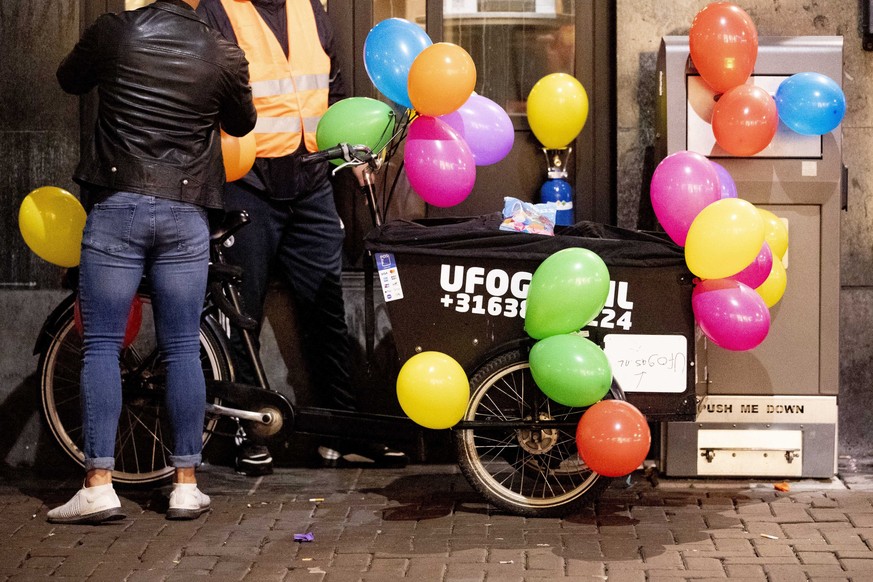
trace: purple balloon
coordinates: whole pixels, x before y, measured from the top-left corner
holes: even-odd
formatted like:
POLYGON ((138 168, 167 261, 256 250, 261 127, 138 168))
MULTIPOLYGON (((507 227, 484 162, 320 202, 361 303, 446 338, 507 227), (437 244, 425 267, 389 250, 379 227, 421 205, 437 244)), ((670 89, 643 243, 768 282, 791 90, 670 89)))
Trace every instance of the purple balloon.
POLYGON ((757 256, 748 266, 738 273, 729 278, 743 283, 754 290, 761 285, 769 276, 771 272, 773 260, 772 252, 766 241, 762 245, 761 250, 757 256))
POLYGON ((692 308, 696 321, 704 335, 717 345, 725 349, 735 351, 743 351, 755 348, 766 338, 770 327, 770 313, 763 298, 751 288, 743 283, 730 279, 712 279, 697 282, 692 293, 692 308))
POLYGON ((460 108, 453 112, 439 117, 456 131, 461 136, 471 149, 477 166, 491 165, 500 161, 510 152, 514 142, 514 130, 511 120, 505 110, 492 100, 474 93, 468 99, 460 108))
POLYGON ((476 168, 472 152, 467 144, 452 127, 439 119, 427 116, 422 116, 417 118, 410 124, 405 146, 404 161, 408 180, 412 189, 426 202, 437 207, 448 207, 456 205, 465 200, 472 190, 475 182, 476 168))
POLYGON ((720 199, 718 175, 714 166, 706 157, 698 153, 687 151, 680 151, 666 157, 659 164, 652 177, 650 194, 654 212, 664 230, 677 245, 684 246, 691 223, 703 208, 720 199))
POLYGON ((710 161, 716 170, 718 179, 720 195, 720 199, 731 198, 738 198, 738 193, 735 183, 730 174, 725 168, 716 162, 710 161))

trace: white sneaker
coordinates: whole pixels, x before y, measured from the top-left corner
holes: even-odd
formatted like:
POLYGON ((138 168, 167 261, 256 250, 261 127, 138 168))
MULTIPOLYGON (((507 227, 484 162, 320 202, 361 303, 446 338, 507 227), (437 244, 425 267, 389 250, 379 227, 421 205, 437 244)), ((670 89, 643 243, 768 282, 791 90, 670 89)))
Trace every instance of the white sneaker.
POLYGON ((173 488, 169 500, 169 506, 166 516, 167 519, 178 520, 186 520, 193 519, 210 510, 210 498, 199 490, 196 484, 180 483, 174 483, 173 488))
POLYGON ((51 523, 68 524, 96 524, 109 521, 122 519, 126 516, 122 513, 120 501, 115 492, 111 483, 93 487, 83 487, 65 504, 49 511, 46 520, 51 523))

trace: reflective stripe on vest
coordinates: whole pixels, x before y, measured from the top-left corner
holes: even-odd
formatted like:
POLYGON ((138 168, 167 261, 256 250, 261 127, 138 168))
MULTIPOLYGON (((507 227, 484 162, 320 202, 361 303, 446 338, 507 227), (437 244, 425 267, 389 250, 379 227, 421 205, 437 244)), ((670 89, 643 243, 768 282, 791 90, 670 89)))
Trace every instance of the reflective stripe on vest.
POLYGON ((249 63, 250 82, 258 118, 254 129, 257 147, 257 157, 280 157, 294 152, 299 147, 302 135, 308 151, 317 151, 316 128, 321 117, 327 109, 330 67, 330 60, 320 42, 314 14, 309 0, 286 0, 286 9, 290 60, 285 54, 274 34, 249 0, 221 0, 239 44, 249 63))

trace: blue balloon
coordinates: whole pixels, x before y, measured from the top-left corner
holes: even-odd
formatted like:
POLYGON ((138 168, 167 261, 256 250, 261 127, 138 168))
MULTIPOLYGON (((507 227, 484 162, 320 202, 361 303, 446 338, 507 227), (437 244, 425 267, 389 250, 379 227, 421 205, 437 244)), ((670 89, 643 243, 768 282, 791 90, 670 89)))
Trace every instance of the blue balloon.
POLYGON ((390 100, 407 108, 412 107, 407 88, 407 82, 410 68, 414 59, 425 49, 434 43, 422 28, 404 19, 398 18, 390 18, 380 22, 369 31, 364 44, 364 63, 367 74, 378 90, 390 100))
POLYGON ((791 76, 780 83, 775 98, 779 118, 784 124, 797 133, 805 135, 822 135, 831 131, 839 125, 844 116, 846 108, 845 97, 841 88, 835 81, 823 74, 812 72, 803 72, 791 76))

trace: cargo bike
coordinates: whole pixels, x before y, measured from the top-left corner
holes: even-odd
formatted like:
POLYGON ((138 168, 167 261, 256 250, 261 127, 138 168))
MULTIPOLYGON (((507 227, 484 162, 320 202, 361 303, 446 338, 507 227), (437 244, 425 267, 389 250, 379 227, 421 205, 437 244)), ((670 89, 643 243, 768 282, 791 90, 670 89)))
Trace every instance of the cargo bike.
MULTIPOLYGON (((416 352, 437 351, 451 356, 463 366, 470 380, 471 396, 462 420, 452 429, 459 467, 474 489, 498 509, 533 517, 567 515, 595 501, 612 480, 590 470, 576 453, 575 430, 584 409, 561 406, 540 392, 529 371, 528 352, 534 343, 523 330, 527 285, 538 264, 559 249, 576 246, 597 252, 609 268, 612 290, 604 310, 584 331, 610 354, 615 380, 607 398, 627 398, 653 422, 694 417, 694 323, 690 305, 691 280, 680 248, 660 236, 582 222, 552 237, 499 231, 500 214, 444 220, 392 221, 384 224, 374 213, 374 227, 364 242, 373 259, 364 282, 380 281, 398 357, 397 368, 416 352)), ((208 383, 203 445, 215 434, 246 437, 266 442, 295 432, 335 436, 408 437, 421 430, 406 417, 295 406, 281 393, 268 384, 260 358, 248 340, 248 354, 260 378, 257 387, 237 382, 227 338, 231 326, 248 336, 254 324, 241 310, 236 287, 244 272, 224 261, 222 249, 248 220, 244 213, 233 213, 212 233, 210 282, 201 320, 201 363, 208 383)), ((150 324, 148 281, 144 281, 138 296, 143 315, 141 327, 122 352, 123 408, 116 444, 116 483, 141 484, 168 479, 173 472, 168 460, 172 444, 164 403, 165 368, 150 324)), ((48 317, 36 341, 43 413, 54 437, 68 456, 83 466, 79 380, 81 365, 81 337, 75 322, 75 289, 48 317)), ((348 158, 362 153, 346 147, 319 155, 348 158)), ((394 378, 384 378, 385 390, 393 390, 394 378)), ((369 188, 371 213, 376 208, 369 188)))

